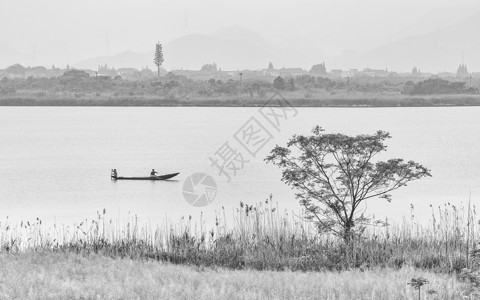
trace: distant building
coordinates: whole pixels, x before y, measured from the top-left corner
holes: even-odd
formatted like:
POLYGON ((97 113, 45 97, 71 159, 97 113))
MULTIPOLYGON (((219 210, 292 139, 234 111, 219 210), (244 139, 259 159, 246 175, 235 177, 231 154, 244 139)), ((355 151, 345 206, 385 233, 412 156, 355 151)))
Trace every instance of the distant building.
POLYGON ((109 68, 106 63, 104 66, 98 66, 98 76, 104 76, 113 77, 117 75, 118 75, 118 73, 116 69, 114 67, 110 68, 109 68))
POLYGON ((120 68, 116 71, 119 73, 117 74, 122 76, 125 75, 132 75, 138 72, 138 70, 134 68, 120 68))
POLYGON ((273 69, 266 69, 262 71, 263 75, 265 76, 269 76, 276 77, 280 76, 280 74, 279 70, 273 69))
POLYGON ((327 75, 326 67, 324 62, 320 64, 313 65, 309 73, 315 76, 318 76, 327 75))
POLYGON ((214 73, 218 71, 218 69, 216 63, 212 63, 214 64, 207 64, 203 65, 200 71, 203 72, 214 73))
POLYGON ((356 69, 351 69, 348 71, 342 71, 342 78, 351 78, 355 77, 358 72, 358 70, 356 69))
POLYGON ((411 74, 412 77, 420 77, 421 73, 419 69, 415 66, 416 67, 413 67, 411 74))
POLYGON ((63 75, 61 76, 64 78, 74 79, 87 78, 89 77, 89 74, 87 72, 79 70, 74 69, 70 69, 70 70, 65 71, 63 75))
POLYGON ((280 76, 287 77, 296 77, 308 74, 309 73, 300 68, 283 68, 279 70, 280 76))
POLYGON ((466 65, 462 63, 458 68, 456 73, 457 77, 463 78, 464 77, 468 77, 469 75, 469 73, 466 65))
POLYGON ((296 77, 308 74, 309 73, 301 68, 283 68, 281 69, 265 69, 260 72, 262 72, 264 76, 269 76, 276 77, 280 76, 285 77, 296 77))
MULTIPOLYGON (((261 80, 264 76, 262 71, 256 70, 250 70, 246 69, 241 71, 242 77, 243 80, 254 79, 261 80)), ((239 74, 240 73, 233 74, 235 75, 233 76, 237 76, 238 79, 239 74)))
POLYGON ((358 72, 358 76, 369 77, 388 77, 390 73, 386 70, 365 68, 363 71, 358 72))
POLYGON ((333 69, 327 74, 331 75, 329 76, 335 78, 340 78, 342 77, 343 71, 340 69, 333 69))
POLYGON ((117 71, 119 76, 123 77, 121 78, 123 79, 130 80, 134 80, 139 78, 140 76, 139 72, 137 69, 133 68, 119 68, 117 71))
POLYGON ((27 78, 31 77, 36 78, 44 78, 48 77, 48 72, 46 68, 42 66, 38 66, 36 67, 28 68, 25 72, 25 77, 27 78))

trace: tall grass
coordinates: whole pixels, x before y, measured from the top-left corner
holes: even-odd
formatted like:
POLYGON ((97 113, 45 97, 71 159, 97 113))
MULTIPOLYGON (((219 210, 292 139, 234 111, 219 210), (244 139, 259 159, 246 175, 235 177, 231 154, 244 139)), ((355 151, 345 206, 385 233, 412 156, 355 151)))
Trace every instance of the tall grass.
POLYGON ((478 299, 468 286, 457 279, 455 275, 438 273, 406 267, 399 269, 348 270, 340 272, 281 272, 246 270, 239 271, 219 268, 215 269, 153 262, 122 259, 114 259, 99 255, 82 256, 71 253, 31 252, 12 255, 0 253, 0 299, 200 299, 240 299, 328 299, 332 300, 417 299, 418 292, 406 284, 414 275, 428 278, 429 283, 421 291, 422 299, 434 300, 445 299, 478 299))
POLYGON ((125 257, 156 260, 201 266, 217 266, 238 269, 248 268, 260 270, 295 270, 310 271, 347 269, 353 267, 362 269, 376 266, 397 268, 407 265, 419 268, 449 272, 459 271, 472 265, 473 259, 470 254, 476 250, 479 239, 477 208, 469 204, 456 206, 449 203, 439 207, 432 207, 431 222, 420 222, 412 215, 400 222, 378 227, 370 227, 347 249, 341 239, 328 234, 318 234, 314 225, 303 218, 302 213, 280 211, 271 198, 255 205, 242 204, 231 212, 224 209, 217 213, 215 224, 209 229, 200 215, 200 220, 190 217, 181 219, 178 223, 166 223, 156 226, 138 221, 136 216, 124 222, 109 219, 105 211, 98 213, 96 219, 86 220, 73 226, 55 224, 47 227, 40 219, 14 224, 7 220, 0 222, 0 251, 11 252, 40 251, 69 252, 85 254, 100 254, 112 257, 125 257))

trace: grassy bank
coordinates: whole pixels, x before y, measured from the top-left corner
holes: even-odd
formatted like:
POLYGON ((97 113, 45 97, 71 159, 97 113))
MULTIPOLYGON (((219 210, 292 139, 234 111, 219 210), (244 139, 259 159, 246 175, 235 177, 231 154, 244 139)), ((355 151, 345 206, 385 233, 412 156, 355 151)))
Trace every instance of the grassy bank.
POLYGON ((124 223, 109 219, 106 213, 99 213, 94 220, 86 220, 74 226, 58 224, 47 226, 39 220, 22 222, 18 224, 0 223, 0 249, 4 252, 13 253, 31 250, 103 255, 116 258, 150 259, 178 264, 186 264, 198 266, 213 266, 236 269, 320 271, 356 268, 387 267, 398 268, 405 266, 444 272, 457 272, 475 265, 475 258, 472 254, 478 247, 479 236, 477 212, 474 206, 455 206, 450 204, 432 209, 431 221, 419 223, 412 217, 388 226, 370 227, 347 248, 342 240, 328 234, 321 234, 316 231, 313 224, 304 220, 300 214, 280 212, 270 199, 254 206, 241 203, 227 219, 230 212, 225 210, 218 212, 214 228, 206 228, 202 219, 186 218, 175 224, 166 223, 155 227, 141 223, 136 217, 124 223))
MULTIPOLYGON (((119 96, 106 94, 77 97, 68 94, 64 95, 39 96, 30 93, 24 94, 20 93, 14 96, 6 96, 0 97, 0 106, 130 106, 137 107, 146 106, 161 107, 188 106, 223 107, 255 107, 265 105, 274 94, 268 94, 264 97, 233 96, 217 97, 194 97, 166 98, 153 95, 119 96)), ((307 98, 303 95, 295 92, 282 92, 282 96, 293 106, 300 107, 353 107, 357 106, 366 107, 424 107, 447 106, 480 106, 480 95, 437 95, 411 96, 398 94, 378 93, 363 93, 351 94, 343 93, 311 96, 307 98)))
POLYGON ((96 218, 70 226, 61 224, 45 225, 40 219, 13 224, 7 220, 0 223, 0 298, 26 298, 33 299, 56 298, 147 299, 152 298, 197 299, 418 299, 418 292, 406 283, 413 278, 424 277, 430 282, 420 291, 423 299, 480 299, 479 244, 478 218, 475 206, 456 206, 449 204, 433 208, 430 223, 416 221, 413 215, 402 222, 383 227, 370 227, 347 248, 342 240, 328 234, 321 234, 299 214, 282 212, 269 199, 254 206, 241 203, 227 219, 227 210, 219 211, 213 228, 206 228, 203 221, 188 217, 174 224, 170 223, 154 227, 140 222, 136 217, 123 223, 109 219, 107 212, 99 212, 96 218))
POLYGON ((98 255, 85 256, 81 254, 68 253, 30 252, 11 254, 0 253, 0 299, 189 299, 358 299, 418 299, 418 292, 406 283, 413 277, 425 277, 429 282, 421 291, 421 299, 476 299, 462 296, 471 294, 467 285, 458 281, 454 275, 439 274, 407 267, 392 269, 353 270, 338 272, 286 272, 214 269, 189 266, 181 266, 144 260, 116 259, 98 255))

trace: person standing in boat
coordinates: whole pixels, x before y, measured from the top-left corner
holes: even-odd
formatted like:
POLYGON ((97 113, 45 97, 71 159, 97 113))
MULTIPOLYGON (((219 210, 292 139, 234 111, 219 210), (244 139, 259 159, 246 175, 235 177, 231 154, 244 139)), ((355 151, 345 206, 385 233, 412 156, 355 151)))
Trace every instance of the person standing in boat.
POLYGON ((158 172, 156 172, 153 168, 152 170, 150 176, 155 177, 157 173, 158 174, 158 172))

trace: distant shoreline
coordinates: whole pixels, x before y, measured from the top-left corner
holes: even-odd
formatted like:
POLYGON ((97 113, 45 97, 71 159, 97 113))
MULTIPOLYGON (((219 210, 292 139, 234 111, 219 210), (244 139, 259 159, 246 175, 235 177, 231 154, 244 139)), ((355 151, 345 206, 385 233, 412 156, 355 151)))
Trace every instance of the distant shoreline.
MULTIPOLYGON (((261 99, 182 99, 140 98, 119 98, 113 97, 98 99, 93 98, 87 99, 62 98, 50 99, 26 98, 0 98, 0 106, 4 107, 9 106, 43 106, 52 107, 56 106, 61 107, 260 107, 265 105, 272 106, 268 104, 269 98, 261 99)), ((480 96, 476 95, 433 95, 414 97, 405 97, 393 98, 382 95, 378 96, 382 98, 361 98, 355 99, 349 98, 309 99, 300 99, 298 98, 286 99, 291 106, 296 107, 408 107, 439 107, 480 106, 480 96)))

